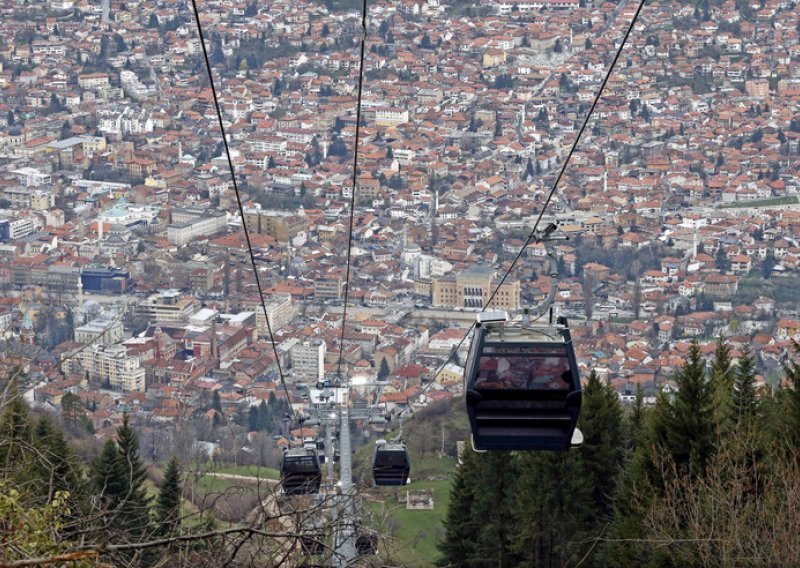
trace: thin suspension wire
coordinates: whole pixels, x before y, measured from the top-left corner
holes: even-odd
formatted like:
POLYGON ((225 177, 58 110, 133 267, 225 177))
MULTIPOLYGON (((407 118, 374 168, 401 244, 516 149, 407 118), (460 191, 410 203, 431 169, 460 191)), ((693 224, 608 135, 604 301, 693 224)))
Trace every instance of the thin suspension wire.
POLYGON ((353 158, 352 190, 350 200, 350 212, 345 281, 345 290, 341 330, 339 356, 337 366, 337 378, 341 379, 341 373, 343 360, 344 344, 349 293, 350 289, 349 285, 351 266, 351 257, 354 226, 355 198, 357 187, 357 171, 361 120, 362 100, 364 75, 365 48, 367 37, 367 0, 363 0, 362 5, 361 22, 362 34, 360 50, 360 57, 356 115, 356 121, 355 142, 353 158))
MULTIPOLYGON (((646 0, 640 0, 637 9, 632 18, 598 91, 577 135, 559 172, 531 231, 511 264, 491 294, 488 300, 481 310, 482 313, 490 306, 496 295, 530 243, 536 235, 538 227, 577 146, 600 99, 611 75, 645 4, 646 0)), ((461 347, 476 325, 474 321, 460 341, 434 375, 433 380, 437 377, 444 367, 449 364, 455 354, 461 347)))
POLYGON ((196 0, 191 0, 201 46, 209 78, 213 99, 223 143, 229 167, 238 207, 242 220, 242 226, 250 258, 269 335, 272 349, 283 389, 286 395, 289 406, 297 420, 298 417, 291 404, 291 398, 286 384, 266 306, 263 291, 247 225, 242 202, 236 179, 235 172, 226 135, 209 57, 205 43, 196 0))

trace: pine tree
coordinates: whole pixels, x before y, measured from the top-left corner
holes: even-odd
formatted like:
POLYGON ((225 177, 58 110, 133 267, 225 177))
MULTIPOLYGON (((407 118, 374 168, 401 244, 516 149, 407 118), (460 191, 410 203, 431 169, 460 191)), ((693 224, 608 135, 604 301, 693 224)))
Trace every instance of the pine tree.
POLYGON ((734 372, 730 356, 730 348, 721 333, 717 340, 714 355, 714 362, 711 369, 711 384, 713 403, 713 420, 719 437, 729 429, 732 416, 732 396, 734 380, 734 372))
POLYGON ((100 495, 106 505, 115 508, 118 504, 119 496, 123 495, 124 485, 117 446, 113 440, 107 440, 100 453, 95 458, 92 463, 91 470, 91 475, 94 491, 100 495))
POLYGON ((755 360, 748 347, 739 359, 735 372, 732 400, 732 410, 733 418, 738 426, 750 421, 755 417, 757 409, 757 401, 755 389, 755 360))
POLYGON ((270 431, 270 414, 268 406, 266 402, 262 400, 258 407, 257 412, 257 431, 270 431))
POLYGON ((224 415, 222 411, 222 407, 219 392, 215 390, 212 396, 211 409, 214 410, 213 422, 213 426, 216 427, 220 425, 224 422, 224 415))
POLYGON ((3 477, 10 477, 22 470, 29 453, 29 442, 31 438, 32 428, 27 406, 18 393, 16 380, 14 381, 0 401, 4 407, 3 413, 0 417, 0 469, 3 473, 3 477))
POLYGON ((602 384, 593 370, 589 376, 583 395, 583 405, 579 425, 585 439, 580 451, 589 481, 591 482, 595 515, 599 519, 609 519, 612 508, 612 497, 617 475, 622 465, 623 449, 622 407, 614 389, 602 384))
POLYGON ((142 539, 149 529, 150 519, 149 515, 150 501, 145 487, 146 471, 139 455, 138 439, 125 413, 123 417, 123 424, 117 429, 116 442, 109 440, 93 464, 92 473, 95 489, 100 493, 105 507, 110 513, 110 529, 115 532, 115 537, 128 542, 136 542, 142 539))
POLYGON ((377 377, 379 381, 385 380, 390 374, 390 369, 386 358, 382 358, 378 373, 378 377, 377 377))
POLYGON ((174 455, 167 466, 163 483, 160 489, 156 506, 156 516, 159 533, 166 535, 175 534, 180 526, 181 484, 181 475, 180 466, 174 455))
POLYGON ((445 534, 444 538, 438 545, 439 551, 442 555, 438 562, 438 566, 466 566, 474 552, 476 536, 480 525, 475 523, 471 515, 471 511, 476 498, 478 474, 479 468, 477 454, 466 448, 462 454, 461 459, 462 463, 459 467, 450 492, 450 500, 444 521, 445 534))
POLYGON ((645 434, 644 430, 645 426, 644 392, 641 384, 637 384, 635 398, 628 420, 628 438, 631 449, 635 449, 640 446, 645 434))
POLYGON ((792 343, 795 358, 790 360, 784 367, 785 378, 787 382, 791 384, 792 388, 783 388, 778 392, 780 412, 784 415, 783 428, 785 435, 785 440, 790 448, 795 452, 800 450, 800 363, 797 359, 800 355, 800 343, 793 340, 792 343))
POLYGON ((473 523, 481 528, 475 536, 476 543, 473 564, 478 563, 500 566, 514 565, 514 553, 512 549, 513 524, 508 521, 513 518, 511 507, 516 498, 514 487, 517 476, 515 460, 509 458, 508 454, 501 452, 492 452, 479 455, 481 465, 476 482, 476 492, 470 515, 473 523))
POLYGON ((701 355, 699 345, 695 339, 691 345, 688 357, 682 368, 675 373, 674 377, 678 390, 671 402, 662 395, 657 402, 654 417, 656 445, 666 452, 680 472, 698 475, 702 473, 714 451, 713 402, 710 384, 705 375, 705 360, 701 355))
POLYGON ((85 506, 86 490, 83 474, 75 455, 67 443, 62 431, 51 422, 45 415, 37 423, 34 433, 34 444, 37 450, 37 463, 32 475, 41 475, 42 489, 42 496, 48 503, 59 490, 69 493, 72 508, 85 506))
MULTIPOLYGON (((514 519, 512 530, 512 550, 516 553, 519 566, 564 566, 574 564, 575 559, 583 556, 590 547, 579 544, 590 527, 593 507, 591 485, 579 453, 570 451, 565 453, 543 452, 528 452, 518 455, 516 473, 508 466, 510 473, 516 477, 511 494, 511 513, 509 518, 514 519)), ((508 458, 499 453, 499 460, 508 458)))
POLYGON ((250 406, 248 413, 248 431, 250 432, 259 431, 258 416, 258 406, 250 406))

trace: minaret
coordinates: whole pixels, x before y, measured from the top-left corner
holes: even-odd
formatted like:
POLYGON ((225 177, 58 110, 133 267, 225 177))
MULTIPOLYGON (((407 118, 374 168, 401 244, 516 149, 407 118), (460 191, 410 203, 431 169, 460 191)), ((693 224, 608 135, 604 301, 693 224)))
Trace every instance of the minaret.
POLYGON ((31 344, 31 345, 35 343, 35 332, 33 323, 28 312, 26 312, 24 316, 22 324, 20 330, 20 340, 22 343, 31 344))
POLYGON ((98 241, 98 245, 100 245, 102 241, 103 237, 103 223, 102 219, 98 216, 97 225, 98 241))
POLYGON ((110 0, 103 0, 102 5, 102 22, 105 24, 111 24, 110 17, 110 0))
POLYGON ((78 305, 79 307, 83 306, 83 288, 81 275, 79 273, 78 278, 77 284, 78 300, 78 305))
POLYGON ((604 171, 602 176, 603 180, 603 191, 604 193, 608 191, 608 182, 607 184, 608 172, 604 171))
POLYGON ((211 354, 211 359, 215 362, 218 358, 218 348, 217 339, 216 324, 216 320, 213 320, 211 328, 211 340, 210 344, 211 354))
POLYGON ((693 248, 692 259, 696 261, 697 257, 698 243, 698 236, 697 225, 698 224, 694 223, 693 244, 693 248))

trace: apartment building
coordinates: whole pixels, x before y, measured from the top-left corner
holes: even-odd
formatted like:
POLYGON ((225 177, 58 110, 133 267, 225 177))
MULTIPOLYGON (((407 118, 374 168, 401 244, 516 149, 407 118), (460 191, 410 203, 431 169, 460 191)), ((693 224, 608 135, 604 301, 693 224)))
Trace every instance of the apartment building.
POLYGON ((133 391, 145 392, 145 369, 140 366, 140 361, 138 357, 129 356, 125 347, 121 345, 112 345, 94 344, 91 348, 82 350, 65 360, 65 368, 68 373, 75 373, 88 372, 90 377, 99 380, 108 382, 112 388, 128 392, 133 391))
POLYGON ((290 351, 290 357, 293 374, 297 377, 318 381, 322 379, 324 375, 325 343, 320 340, 315 340, 311 341, 304 341, 293 346, 290 351))

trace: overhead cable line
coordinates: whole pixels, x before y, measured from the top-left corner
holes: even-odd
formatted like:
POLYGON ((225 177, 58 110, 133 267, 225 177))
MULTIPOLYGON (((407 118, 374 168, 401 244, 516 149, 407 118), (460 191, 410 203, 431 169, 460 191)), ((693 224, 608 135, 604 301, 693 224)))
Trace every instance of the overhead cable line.
POLYGON ((354 226, 355 198, 357 186, 358 166, 358 157, 361 121, 362 100, 364 75, 365 48, 367 36, 367 0, 363 0, 362 5, 361 22, 362 34, 360 50, 359 78, 358 83, 356 115, 355 144, 354 148, 353 161, 352 189, 350 199, 350 214, 346 262, 345 289, 341 330, 339 355, 337 367, 337 378, 341 379, 348 301, 350 288, 349 283, 351 267, 351 258, 354 226))
POLYGON ((282 386, 287 398, 287 404, 297 420, 298 416, 291 404, 291 398, 286 383, 266 306, 258 269, 252 247, 251 240, 245 217, 243 206, 237 183, 218 98, 209 57, 205 43, 196 0, 191 0, 204 60, 207 70, 215 108, 225 152, 229 166, 232 181, 241 218, 244 235, 250 258, 269 335, 272 349, 282 386))
MULTIPOLYGON (((545 201, 533 227, 521 248, 482 308, 481 312, 485 311, 491 304, 500 289, 528 246, 537 234, 538 227, 553 196, 576 148, 601 97, 609 79, 614 70, 622 52, 644 6, 646 0, 640 0, 636 10, 632 18, 598 91, 561 168, 545 201)), ((475 326, 474 321, 460 341, 434 375, 432 383, 461 347, 475 326)))

